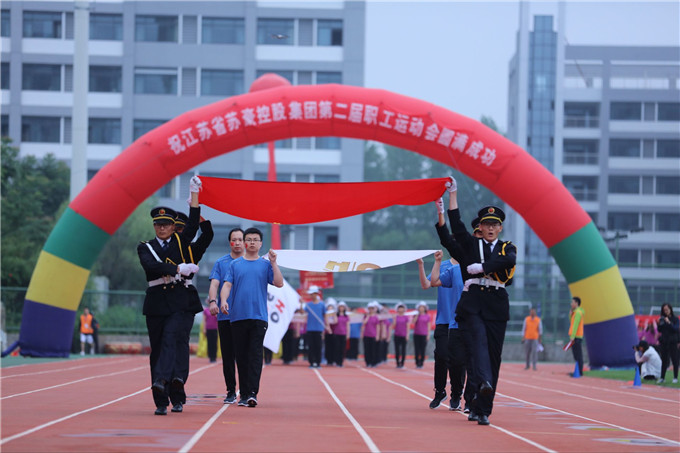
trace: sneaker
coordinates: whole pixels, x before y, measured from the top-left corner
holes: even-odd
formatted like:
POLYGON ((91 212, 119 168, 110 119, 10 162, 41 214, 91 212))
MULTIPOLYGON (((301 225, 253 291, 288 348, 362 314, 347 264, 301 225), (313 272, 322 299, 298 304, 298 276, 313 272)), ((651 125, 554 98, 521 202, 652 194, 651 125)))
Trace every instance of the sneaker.
POLYGON ((467 407, 465 407, 463 411, 463 413, 468 414, 470 413, 470 409, 467 407))
POLYGON ((250 407, 254 407, 258 405, 257 399, 255 395, 251 395, 247 400, 247 405, 250 407))
POLYGON ((232 404, 236 402, 236 393, 234 392, 228 392, 226 397, 224 400, 224 404, 232 404))
POLYGON ((673 384, 677 384, 678 383, 678 379, 676 378, 675 377, 672 381, 673 384))
POLYGON ((664 379, 662 378, 659 379, 655 382, 658 384, 664 383, 664 379))
POLYGON ((435 409, 439 407, 447 398, 446 392, 439 392, 435 391, 435 396, 434 398, 429 405, 430 409, 435 409))
POLYGON ((454 399, 453 397, 450 401, 450 405, 449 410, 452 411, 461 411, 462 409, 460 398, 454 399))
POLYGON ((241 398, 238 402, 238 406, 248 406, 247 400, 245 398, 241 398))

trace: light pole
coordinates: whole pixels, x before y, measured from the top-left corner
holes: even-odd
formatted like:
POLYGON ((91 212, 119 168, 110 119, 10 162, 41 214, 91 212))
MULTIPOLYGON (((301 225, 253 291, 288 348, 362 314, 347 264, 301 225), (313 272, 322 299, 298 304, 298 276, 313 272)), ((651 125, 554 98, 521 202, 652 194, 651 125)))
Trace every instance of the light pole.
POLYGON ((615 260, 618 266, 619 260, 619 240, 627 238, 630 233, 635 233, 644 231, 644 227, 637 227, 629 230, 623 231, 618 230, 613 232, 613 236, 606 236, 604 235, 611 232, 602 227, 597 227, 599 231, 603 234, 603 238, 605 242, 610 242, 614 241, 615 247, 615 260))

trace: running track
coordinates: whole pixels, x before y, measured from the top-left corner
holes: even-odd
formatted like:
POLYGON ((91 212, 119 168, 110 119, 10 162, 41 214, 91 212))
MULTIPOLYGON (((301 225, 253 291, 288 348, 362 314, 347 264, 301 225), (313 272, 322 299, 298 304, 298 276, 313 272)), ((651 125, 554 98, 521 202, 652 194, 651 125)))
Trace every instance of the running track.
POLYGON ((109 356, 3 368, 0 376, 1 450, 5 452, 36 451, 102 452, 215 451, 363 452, 416 451, 541 452, 676 452, 680 450, 680 390, 651 386, 634 387, 622 382, 583 377, 578 379, 568 378, 569 364, 539 364, 539 371, 525 371, 520 363, 504 363, 490 426, 478 426, 460 413, 448 411, 448 406, 433 410, 427 408, 432 395, 432 361, 417 371, 410 362, 405 369, 396 370, 391 362, 369 370, 359 362, 349 362, 342 368, 309 369, 301 360, 290 366, 279 365, 280 359, 263 370, 258 408, 223 405, 224 389, 220 362, 211 365, 206 359, 192 357, 191 375, 187 385, 188 401, 184 413, 156 417, 149 387, 148 356, 109 356))

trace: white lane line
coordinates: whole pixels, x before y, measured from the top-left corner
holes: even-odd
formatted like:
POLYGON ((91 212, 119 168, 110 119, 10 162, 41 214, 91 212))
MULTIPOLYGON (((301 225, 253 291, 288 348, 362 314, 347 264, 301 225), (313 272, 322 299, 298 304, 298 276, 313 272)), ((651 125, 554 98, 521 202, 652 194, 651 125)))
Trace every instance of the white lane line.
MULTIPOLYGON (((145 392, 149 391, 149 387, 145 387, 145 388, 124 396, 100 405, 71 414, 35 427, 28 430, 0 440, 0 445, 2 445, 16 439, 33 433, 66 420, 70 419, 75 417, 110 405, 139 394, 145 392)), ((200 368, 191 372, 190 375, 211 367, 215 364, 211 364, 200 368)))
MULTIPOLYGON (((86 368, 92 368, 93 364, 86 364, 84 365, 77 366, 66 368, 62 368, 50 370, 28 373, 17 374, 6 376, 0 376, 0 379, 6 379, 20 377, 39 375, 52 373, 69 371, 77 369, 86 368)), ((118 361, 113 361, 107 362, 103 365, 115 364, 119 364, 131 360, 129 359, 118 361)))
POLYGON ((201 427, 187 443, 178 450, 179 453, 185 453, 189 452, 205 433, 214 423, 218 419, 221 414, 225 412, 230 405, 225 403, 222 408, 221 408, 201 427))
POLYGON ((132 368, 132 369, 120 371, 112 373, 93 376, 52 386, 29 391, 1 397, 0 400, 3 400, 15 397, 22 396, 39 392, 53 389, 74 384, 90 380, 104 377, 108 377, 131 372, 143 369, 149 366, 141 366, 143 367, 132 368))
POLYGON ((380 451, 376 445, 360 424, 357 421, 338 398, 329 385, 323 378, 317 368, 313 370, 319 379, 323 384, 336 403, 340 408, 345 415, 350 421, 354 427, 360 435, 371 452, 380 453, 380 451))
POLYGON ((507 383, 530 388, 542 391, 549 391, 555 393, 566 395, 572 398, 578 398, 601 403, 607 404, 624 408, 630 410, 635 410, 648 413, 672 418, 680 420, 680 416, 673 415, 635 407, 599 399, 576 394, 544 387, 540 387, 522 383, 505 379, 503 379, 502 383, 507 383))
MULTIPOLYGON (((628 391, 627 392, 591 385, 577 384, 574 382, 540 376, 532 375, 531 379, 535 381, 540 380, 574 387, 613 393, 639 397, 646 399, 668 402, 668 398, 663 398, 652 396, 646 393, 642 393, 641 390, 665 391, 666 389, 657 387, 638 389, 632 392, 628 391)), ((504 376, 510 376, 522 378, 527 377, 520 374, 511 372, 503 373, 504 376)), ((680 400, 680 391, 677 395, 680 400)), ((619 381, 618 382, 623 383, 623 381, 619 381)))
MULTIPOLYGON (((538 443, 494 424, 489 425, 489 426, 521 441, 531 445, 547 453, 558 453, 554 450, 552 450, 538 443)), ((371 370, 360 368, 360 369, 394 385, 401 387, 429 401, 430 398, 404 385, 389 379, 371 370)), ((466 417, 468 417, 463 412, 457 412, 466 417)))
MULTIPOLYGON (((510 399, 537 407, 546 409, 592 422, 616 428, 622 430, 646 436, 654 438, 680 446, 680 442, 674 440, 668 439, 652 434, 624 427, 610 423, 601 421, 565 411, 547 406, 527 401, 497 392, 497 395, 500 395, 510 399)), ((639 419, 634 419, 635 421, 639 421, 639 419)))
POLYGON ((101 408, 115 403, 149 390, 148 387, 142 389, 135 392, 119 398, 97 406, 77 412, 41 425, 35 427, 23 432, 14 435, 4 439, 0 440, 0 445, 2 445, 16 439, 20 438, 38 431, 61 422, 75 417, 101 408))

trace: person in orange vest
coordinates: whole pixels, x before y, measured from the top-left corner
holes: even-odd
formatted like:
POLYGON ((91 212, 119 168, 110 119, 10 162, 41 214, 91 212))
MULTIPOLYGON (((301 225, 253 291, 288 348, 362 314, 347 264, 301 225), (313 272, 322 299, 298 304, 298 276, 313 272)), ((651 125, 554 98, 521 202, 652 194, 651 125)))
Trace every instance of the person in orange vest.
POLYGON ((526 363, 525 370, 529 370, 530 364, 535 372, 536 369, 539 345, 540 344, 543 330, 541 318, 536 315, 536 310, 531 307, 529 316, 524 319, 522 331, 522 342, 524 345, 526 357, 526 363))
POLYGON ((93 326, 93 317, 90 313, 89 309, 87 307, 83 309, 83 312, 80 317, 80 331, 81 355, 85 355, 85 343, 88 343, 90 346, 90 354, 94 355, 93 339, 93 335, 94 331, 93 326))
POLYGON ((574 359, 578 364, 580 375, 583 376, 583 361, 582 346, 584 326, 584 311, 581 307, 581 299, 578 297, 573 297, 571 302, 570 319, 570 325, 569 332, 570 342, 574 342, 571 347, 574 359))

